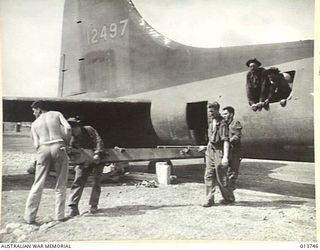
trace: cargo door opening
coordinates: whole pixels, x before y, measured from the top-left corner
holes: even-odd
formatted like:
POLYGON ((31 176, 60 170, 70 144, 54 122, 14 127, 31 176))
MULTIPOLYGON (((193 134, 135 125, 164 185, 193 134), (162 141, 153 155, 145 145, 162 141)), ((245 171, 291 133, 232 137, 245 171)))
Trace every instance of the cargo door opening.
POLYGON ((195 145, 203 145, 207 144, 207 131, 208 127, 207 108, 207 101, 203 101, 201 102, 187 103, 186 113, 187 123, 190 133, 195 145))

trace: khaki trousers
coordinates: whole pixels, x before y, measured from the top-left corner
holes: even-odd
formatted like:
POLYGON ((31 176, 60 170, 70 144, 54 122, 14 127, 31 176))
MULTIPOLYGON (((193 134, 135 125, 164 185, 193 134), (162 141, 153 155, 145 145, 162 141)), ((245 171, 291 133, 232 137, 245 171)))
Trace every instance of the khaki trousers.
POLYGON ((233 190, 229 179, 227 173, 228 168, 223 166, 221 163, 223 155, 222 149, 214 149, 209 145, 206 152, 206 168, 204 177, 204 181, 206 186, 207 198, 209 199, 213 198, 217 186, 218 186, 224 199, 228 201, 234 201, 233 190))
POLYGON ((27 199, 24 218, 28 222, 34 222, 38 211, 45 182, 47 176, 51 168, 56 171, 55 199, 55 219, 60 220, 64 218, 65 210, 66 193, 68 170, 68 158, 65 147, 63 143, 58 142, 52 144, 42 145, 38 148, 37 153, 37 162, 34 182, 31 188, 29 195, 27 199))
POLYGON ((241 160, 241 149, 237 148, 233 148, 231 152, 230 162, 228 170, 228 176, 231 181, 233 184, 233 186, 238 178, 239 172, 239 171, 241 160))
POLYGON ((70 189, 70 193, 69 206, 72 207, 76 206, 77 207, 80 201, 83 191, 88 179, 89 175, 93 172, 93 184, 89 202, 89 205, 94 206, 98 205, 101 192, 101 186, 102 174, 104 166, 103 164, 95 164, 93 158, 94 152, 90 149, 76 149, 77 153, 75 153, 70 158, 75 166, 75 178, 72 184, 70 189))

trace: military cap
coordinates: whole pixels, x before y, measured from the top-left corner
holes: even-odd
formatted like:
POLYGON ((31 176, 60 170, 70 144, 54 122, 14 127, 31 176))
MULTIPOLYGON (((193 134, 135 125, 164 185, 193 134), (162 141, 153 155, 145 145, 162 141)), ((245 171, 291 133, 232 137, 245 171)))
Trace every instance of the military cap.
POLYGON ((261 66, 261 62, 260 62, 255 58, 251 59, 249 59, 246 63, 246 64, 248 68, 250 64, 253 63, 255 63, 259 68, 261 66))

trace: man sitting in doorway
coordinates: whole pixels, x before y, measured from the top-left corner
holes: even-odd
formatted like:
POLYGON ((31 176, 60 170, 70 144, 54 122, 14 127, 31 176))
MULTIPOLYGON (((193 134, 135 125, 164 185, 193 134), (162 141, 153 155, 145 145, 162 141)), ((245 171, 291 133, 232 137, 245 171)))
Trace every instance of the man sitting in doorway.
POLYGON ((253 111, 261 110, 262 107, 257 104, 263 101, 264 101, 262 93, 265 87, 265 68, 261 67, 261 62, 254 58, 255 59, 251 59, 246 62, 247 67, 250 69, 247 74, 246 79, 246 89, 248 101, 253 111))
POLYGON ((288 100, 292 99, 292 90, 289 85, 287 81, 284 77, 283 74, 281 74, 279 69, 275 67, 271 67, 270 69, 266 70, 266 73, 268 81, 269 86, 268 87, 268 91, 266 94, 266 101, 265 99, 264 104, 266 107, 270 103, 276 102, 280 102, 281 107, 285 107, 288 100))

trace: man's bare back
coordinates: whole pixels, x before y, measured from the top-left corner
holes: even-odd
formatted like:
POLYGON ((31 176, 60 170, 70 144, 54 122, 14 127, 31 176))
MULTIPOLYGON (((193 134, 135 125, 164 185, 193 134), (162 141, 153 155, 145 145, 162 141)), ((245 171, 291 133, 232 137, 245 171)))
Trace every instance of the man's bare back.
POLYGON ((70 130, 70 126, 66 120, 60 112, 54 111, 48 111, 42 113, 32 124, 31 132, 34 143, 35 148, 38 148, 40 145, 58 141, 63 141, 70 130), (64 134, 61 130, 61 124, 64 128, 64 134))
POLYGON ((68 122, 60 112, 56 111, 48 111, 47 103, 40 101, 34 101, 31 106, 33 113, 36 118, 31 127, 31 136, 33 140, 34 146, 37 150, 37 161, 34 181, 27 199, 24 220, 29 224, 35 223, 37 212, 39 207, 46 178, 50 169, 55 169, 57 175, 55 191, 55 220, 64 220, 65 211, 65 204, 67 183, 68 167, 68 159, 65 145, 69 143, 71 132, 71 128, 68 122), (65 132, 62 132, 61 127, 63 127, 65 132))

